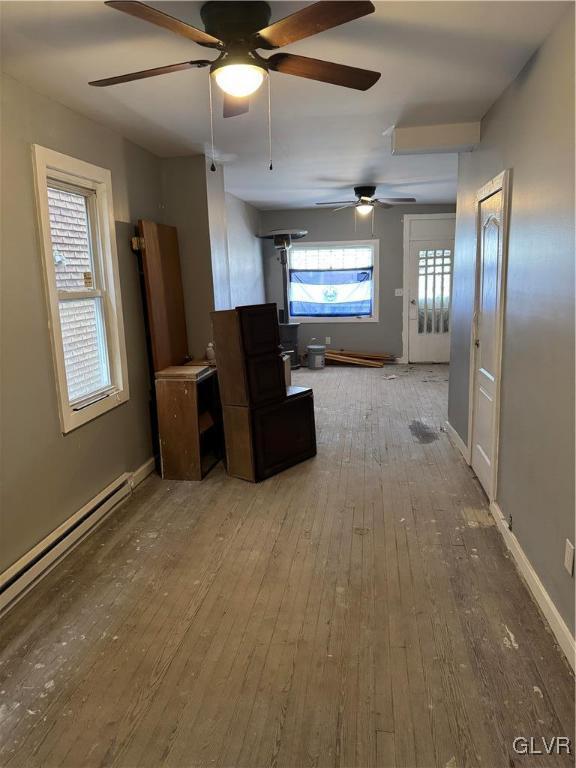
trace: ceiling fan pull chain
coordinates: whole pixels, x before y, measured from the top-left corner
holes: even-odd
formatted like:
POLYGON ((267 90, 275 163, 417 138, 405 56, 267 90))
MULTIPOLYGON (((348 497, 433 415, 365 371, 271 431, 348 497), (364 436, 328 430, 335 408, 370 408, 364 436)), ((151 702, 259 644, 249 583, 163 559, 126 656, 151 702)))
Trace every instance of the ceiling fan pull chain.
POLYGON ((269 170, 272 171, 273 169, 272 152, 272 138, 271 115, 271 79, 272 78, 268 77, 268 133, 269 155, 269 170))
POLYGON ((214 138, 213 115, 212 83, 212 79, 210 75, 208 76, 209 86, 209 100, 210 122, 211 153, 211 160, 212 160, 210 168, 212 172, 216 171, 215 161, 214 138))

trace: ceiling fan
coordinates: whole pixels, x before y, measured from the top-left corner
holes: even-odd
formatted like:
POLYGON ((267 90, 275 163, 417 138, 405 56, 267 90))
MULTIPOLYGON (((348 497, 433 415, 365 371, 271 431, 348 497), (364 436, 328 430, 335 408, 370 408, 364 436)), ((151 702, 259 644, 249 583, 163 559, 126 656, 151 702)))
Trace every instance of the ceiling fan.
POLYGON ((394 197, 375 198, 376 189, 376 185, 360 185, 354 187, 354 193, 357 199, 353 201, 341 201, 316 203, 316 205, 323 206, 339 206, 333 211, 337 211, 354 206, 356 212, 362 216, 366 216, 372 213, 376 207, 385 208, 390 208, 396 204, 417 202, 415 197, 394 197))
POLYGON ((224 118, 246 113, 249 109, 249 98, 262 84, 270 70, 363 91, 373 86, 380 77, 380 73, 359 68, 288 53, 274 53, 266 58, 259 54, 259 49, 273 50, 372 13, 375 9, 374 3, 363 0, 341 0, 316 2, 285 18, 270 24, 271 8, 267 2, 236 2, 211 0, 201 7, 201 16, 205 29, 201 30, 143 3, 132 0, 107 0, 106 5, 169 30, 220 54, 214 59, 193 60, 93 81, 89 84, 97 87, 108 86, 188 69, 209 67, 211 75, 224 93, 224 118))

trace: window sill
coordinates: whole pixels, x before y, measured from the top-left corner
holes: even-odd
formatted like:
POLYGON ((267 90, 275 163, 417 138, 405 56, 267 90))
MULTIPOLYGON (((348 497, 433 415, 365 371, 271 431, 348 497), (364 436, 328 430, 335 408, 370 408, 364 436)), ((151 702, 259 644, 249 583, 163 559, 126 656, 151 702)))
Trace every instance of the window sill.
POLYGON ((116 390, 109 394, 99 399, 76 410, 77 406, 73 407, 68 405, 61 413, 61 425, 63 434, 66 434, 95 419, 129 400, 129 393, 127 388, 120 390, 116 390))
POLYGON ((378 323, 380 318, 376 317, 299 317, 290 317, 289 322, 303 324, 325 324, 344 323, 353 324, 378 323))

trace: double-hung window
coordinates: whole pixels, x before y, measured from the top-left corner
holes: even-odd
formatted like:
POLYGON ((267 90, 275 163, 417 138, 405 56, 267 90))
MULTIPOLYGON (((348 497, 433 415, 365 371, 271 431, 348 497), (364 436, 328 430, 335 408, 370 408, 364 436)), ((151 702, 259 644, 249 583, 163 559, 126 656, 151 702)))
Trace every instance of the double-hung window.
POLYGON ((129 396, 125 345, 114 229, 114 220, 110 171, 35 145, 34 149, 35 177, 46 291, 49 311, 52 347, 57 383, 62 431, 68 432, 127 400, 129 396))
POLYGON ((378 320, 378 240, 323 243, 304 243, 292 246, 289 252, 289 297, 290 317, 296 321, 313 322, 362 322, 378 320))

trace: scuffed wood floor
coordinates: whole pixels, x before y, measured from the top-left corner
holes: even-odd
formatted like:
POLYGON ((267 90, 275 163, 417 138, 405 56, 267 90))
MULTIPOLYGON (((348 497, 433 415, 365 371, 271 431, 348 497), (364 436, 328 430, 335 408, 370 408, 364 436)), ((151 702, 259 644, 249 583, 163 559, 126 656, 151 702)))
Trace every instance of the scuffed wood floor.
POLYGON ((5 768, 119 766, 123 768, 219 766, 240 767, 367 766, 487 766, 571 766, 571 758, 514 756, 513 737, 573 735, 573 679, 505 550, 475 478, 442 430, 446 412, 447 370, 443 365, 376 369, 336 368, 296 374, 296 383, 315 387, 319 456, 257 486, 227 478, 220 466, 202 483, 161 482, 156 476, 141 486, 131 501, 105 523, 2 620, 0 763, 5 768))

